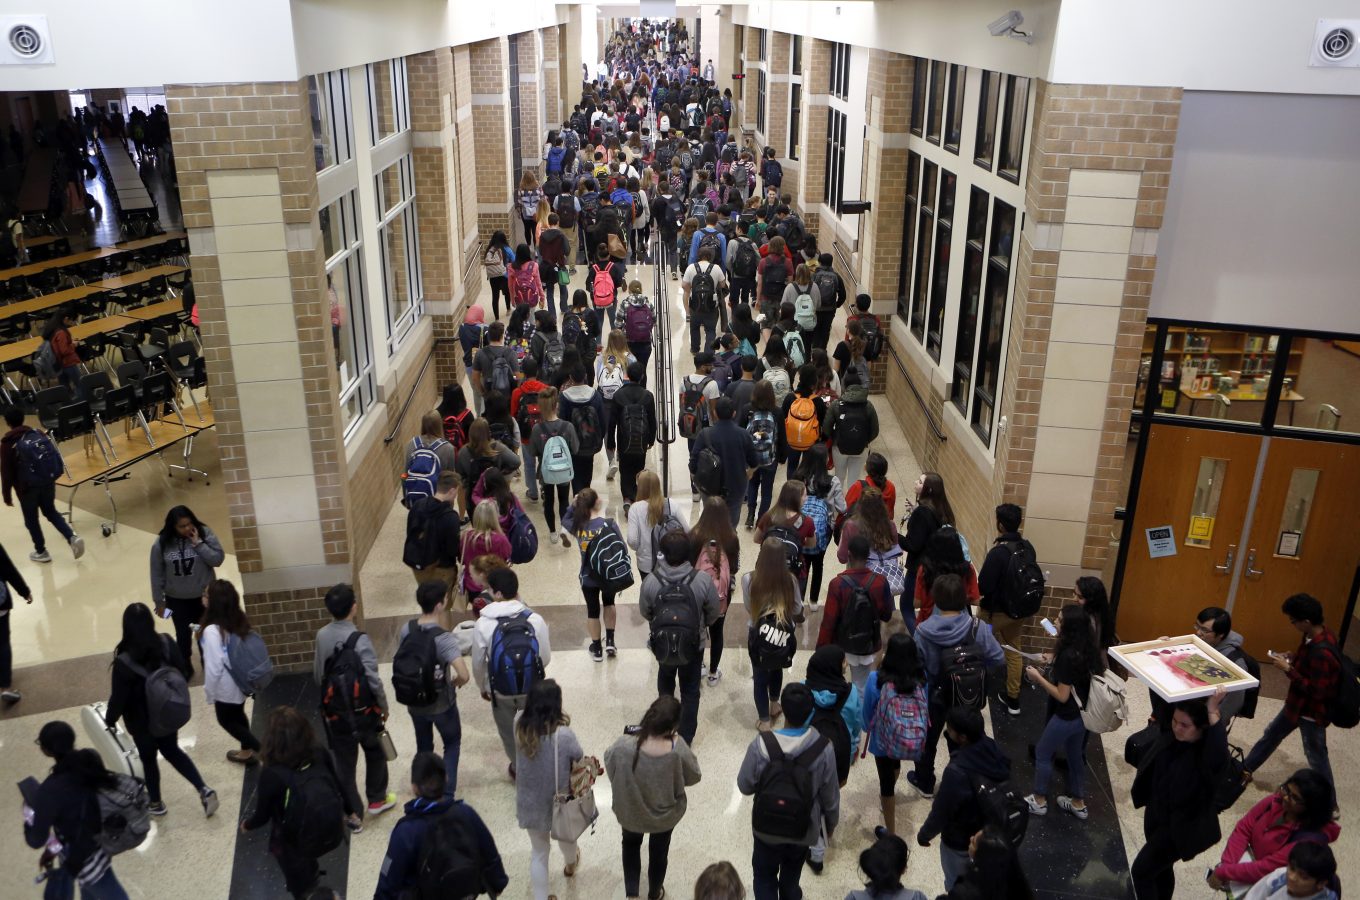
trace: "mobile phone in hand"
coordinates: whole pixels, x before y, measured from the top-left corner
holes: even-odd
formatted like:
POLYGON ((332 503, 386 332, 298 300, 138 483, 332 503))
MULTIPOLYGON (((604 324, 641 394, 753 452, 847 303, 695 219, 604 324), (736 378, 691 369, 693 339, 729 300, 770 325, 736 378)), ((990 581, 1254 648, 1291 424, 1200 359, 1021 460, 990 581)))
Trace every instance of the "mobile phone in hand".
POLYGON ((635 736, 641 733, 642 727, 640 724, 631 724, 624 727, 623 731, 624 735, 635 736))
POLYGON ((163 619, 169 620, 172 616, 172 612, 169 607, 165 607, 160 614, 163 619))
POLYGON ((1039 624, 1048 635, 1056 637, 1058 632, 1056 626, 1046 617, 1041 619, 1039 624))

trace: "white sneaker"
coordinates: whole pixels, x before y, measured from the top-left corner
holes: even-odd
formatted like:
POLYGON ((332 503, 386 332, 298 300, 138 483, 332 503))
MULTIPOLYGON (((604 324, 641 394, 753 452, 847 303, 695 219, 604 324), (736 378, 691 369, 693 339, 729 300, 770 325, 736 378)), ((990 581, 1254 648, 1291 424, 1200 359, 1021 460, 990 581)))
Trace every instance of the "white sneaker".
POLYGON ((40 563, 50 563, 52 559, 51 555, 45 550, 40 552, 35 550, 29 554, 29 560, 40 563))
POLYGON ((711 687, 718 684, 722 677, 722 673, 720 669, 715 669, 706 676, 707 682, 711 687))
POLYGON ((610 461, 607 473, 607 480, 613 480, 618 470, 618 465, 616 461, 610 461))
POLYGON ((79 535, 74 533, 68 542, 72 550, 74 559, 79 559, 84 555, 85 549, 85 542, 79 535))

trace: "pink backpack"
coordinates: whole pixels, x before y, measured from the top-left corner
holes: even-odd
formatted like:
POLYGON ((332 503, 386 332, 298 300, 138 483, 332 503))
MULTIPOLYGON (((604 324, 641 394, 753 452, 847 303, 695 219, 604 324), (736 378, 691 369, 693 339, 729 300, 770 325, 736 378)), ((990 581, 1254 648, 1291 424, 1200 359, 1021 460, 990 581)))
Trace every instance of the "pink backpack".
POLYGON ((615 298, 615 292, 611 266, 601 267, 597 264, 592 266, 594 277, 592 288, 592 294, 594 305, 598 308, 605 308, 613 305, 615 298))
POLYGON ((924 686, 918 684, 911 694, 899 694, 891 684, 884 684, 882 688, 870 728, 873 743, 878 749, 878 754, 887 758, 905 761, 914 761, 920 758, 926 738, 928 709, 924 686))
POLYGON ((539 299, 540 283, 536 264, 529 262, 520 267, 510 266, 509 272, 512 283, 513 302, 518 305, 535 305, 539 299))
POLYGON ((732 579, 729 561, 726 555, 720 548, 710 545, 700 553, 695 567, 697 571, 708 573, 716 586, 721 606, 725 610, 730 599, 732 583, 732 579))

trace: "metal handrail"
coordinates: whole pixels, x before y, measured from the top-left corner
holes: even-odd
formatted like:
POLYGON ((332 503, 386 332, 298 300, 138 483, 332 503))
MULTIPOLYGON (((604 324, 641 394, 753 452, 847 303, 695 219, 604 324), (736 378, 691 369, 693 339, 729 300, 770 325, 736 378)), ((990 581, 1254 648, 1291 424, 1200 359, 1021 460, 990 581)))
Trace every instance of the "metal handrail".
POLYGON ((665 258, 662 246, 662 238, 658 233, 652 248, 654 275, 654 300, 657 310, 656 325, 654 329, 655 340, 656 388, 654 395, 657 407, 660 454, 660 464, 663 493, 669 495, 669 458, 670 446, 677 440, 676 418, 673 405, 675 401, 674 363, 670 347, 671 335, 668 284, 663 262, 665 258))
POLYGON ((434 357, 437 350, 442 344, 457 344, 457 338, 435 338, 426 356, 397 417, 390 433, 385 436, 384 444, 391 443, 401 429, 402 424, 412 402, 415 394, 424 378, 427 370, 434 357))
POLYGON ((907 370, 897 353, 892 351, 891 355, 905 382, 917 401, 934 436, 941 441, 947 441, 947 436, 943 431, 925 402, 923 397, 913 383, 907 370))

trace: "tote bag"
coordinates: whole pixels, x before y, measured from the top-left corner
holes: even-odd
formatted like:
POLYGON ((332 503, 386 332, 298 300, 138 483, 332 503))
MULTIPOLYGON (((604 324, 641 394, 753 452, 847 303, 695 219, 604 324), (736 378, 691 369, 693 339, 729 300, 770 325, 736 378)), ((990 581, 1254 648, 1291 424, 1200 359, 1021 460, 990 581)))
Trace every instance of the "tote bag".
POLYGON ((557 734, 553 732, 555 789, 550 835, 554 840, 574 843, 588 829, 592 829, 599 814, 593 792, 593 785, 599 764, 592 757, 584 757, 574 764, 569 779, 569 793, 563 794, 560 787, 560 769, 557 752, 557 734))

